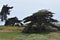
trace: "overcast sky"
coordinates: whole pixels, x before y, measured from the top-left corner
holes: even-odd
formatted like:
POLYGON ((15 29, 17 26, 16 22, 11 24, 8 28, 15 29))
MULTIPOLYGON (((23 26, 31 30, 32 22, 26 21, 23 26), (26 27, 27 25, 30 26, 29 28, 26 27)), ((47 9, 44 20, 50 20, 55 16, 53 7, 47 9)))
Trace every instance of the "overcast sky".
POLYGON ((60 0, 0 0, 0 11, 1 9, 4 4, 9 4, 7 5, 15 7, 11 10, 11 14, 7 17, 12 17, 16 16, 20 19, 22 19, 32 14, 33 13, 34 13, 39 10, 44 9, 50 10, 51 11, 55 13, 54 15, 54 19, 56 19, 60 21, 60 9, 59 11, 60 7, 60 0))

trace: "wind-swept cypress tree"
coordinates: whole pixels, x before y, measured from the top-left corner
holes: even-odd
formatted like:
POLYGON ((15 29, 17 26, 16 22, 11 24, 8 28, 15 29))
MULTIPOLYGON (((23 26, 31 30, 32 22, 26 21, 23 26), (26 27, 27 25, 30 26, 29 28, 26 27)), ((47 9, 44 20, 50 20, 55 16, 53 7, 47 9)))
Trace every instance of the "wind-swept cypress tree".
POLYGON ((25 27, 24 31, 27 32, 40 32, 47 31, 51 29, 51 27, 58 28, 57 26, 52 23, 57 22, 58 22, 58 21, 52 18, 54 13, 47 10, 43 10, 45 9, 41 10, 40 10, 32 15, 27 17, 23 19, 24 21, 24 23, 29 22, 28 25, 28 27, 25 27))

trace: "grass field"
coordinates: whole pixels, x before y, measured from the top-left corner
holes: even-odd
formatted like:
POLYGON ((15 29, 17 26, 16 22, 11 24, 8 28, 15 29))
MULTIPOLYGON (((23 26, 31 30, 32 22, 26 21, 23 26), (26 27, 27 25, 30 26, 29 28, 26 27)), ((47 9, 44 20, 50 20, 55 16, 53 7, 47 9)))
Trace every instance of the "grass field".
POLYGON ((3 30, 2 32, 0 32, 0 40, 60 40, 60 32, 52 32, 52 33, 32 33, 33 34, 23 33, 21 32, 21 29, 19 28, 16 29, 16 27, 15 28, 14 27, 7 27, 8 29, 5 29, 5 27, 2 28, 1 26, 1 30, 3 30), (12 31, 8 32, 8 30, 11 30, 11 28, 12 28, 12 31), (14 31, 13 29, 15 29, 14 31), (5 30, 7 30, 6 32, 5 30), (18 30, 20 30, 20 32, 18 30), (3 29, 4 28, 4 30, 3 29), (5 31, 5 32, 4 32, 5 31))
POLYGON ((36 34, 32 33, 34 34, 29 34, 18 32, 0 32, 0 40, 60 40, 60 33, 58 32, 54 33, 42 34, 37 34, 39 33, 36 34))

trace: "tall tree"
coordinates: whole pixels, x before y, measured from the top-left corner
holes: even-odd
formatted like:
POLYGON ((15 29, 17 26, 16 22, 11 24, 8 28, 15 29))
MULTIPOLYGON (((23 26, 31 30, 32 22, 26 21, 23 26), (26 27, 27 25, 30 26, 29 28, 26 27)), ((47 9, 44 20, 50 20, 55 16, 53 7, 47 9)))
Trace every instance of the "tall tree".
POLYGON ((10 13, 10 9, 14 8, 12 7, 7 6, 9 5, 3 5, 2 9, 0 13, 0 17, 1 21, 6 20, 7 20, 7 15, 11 14, 10 13))
POLYGON ((45 9, 41 10, 40 10, 32 15, 27 17, 23 19, 24 21, 24 23, 29 22, 31 23, 28 23, 28 26, 30 27, 27 27, 23 30, 27 30, 25 31, 28 32, 35 30, 36 31, 38 32, 41 31, 39 32, 44 31, 48 28, 46 27, 50 27, 48 26, 59 28, 57 26, 52 23, 54 22, 58 22, 58 21, 52 18, 54 13, 47 10, 43 10, 45 9), (32 30, 32 29, 33 29, 34 30, 32 30))

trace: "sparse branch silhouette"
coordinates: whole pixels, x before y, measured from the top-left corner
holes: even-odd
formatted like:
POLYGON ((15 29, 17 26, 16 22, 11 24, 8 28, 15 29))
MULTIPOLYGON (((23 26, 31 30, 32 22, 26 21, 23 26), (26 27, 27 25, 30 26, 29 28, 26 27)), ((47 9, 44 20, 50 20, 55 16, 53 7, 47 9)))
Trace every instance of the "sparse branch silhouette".
POLYGON ((7 20, 7 15, 11 14, 10 13, 10 9, 14 8, 13 7, 9 7, 7 3, 6 5, 3 5, 3 6, 0 13, 0 17, 1 21, 6 20, 7 20))

